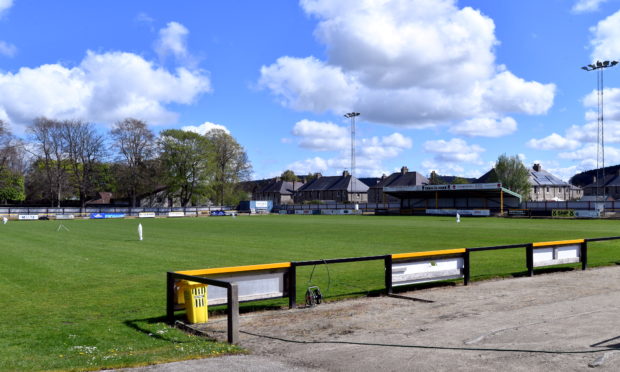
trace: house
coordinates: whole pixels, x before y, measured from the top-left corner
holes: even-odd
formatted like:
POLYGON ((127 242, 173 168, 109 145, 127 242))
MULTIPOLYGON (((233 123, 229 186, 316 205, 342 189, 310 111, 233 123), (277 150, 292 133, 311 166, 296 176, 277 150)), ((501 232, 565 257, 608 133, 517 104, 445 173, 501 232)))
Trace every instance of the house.
POLYGON ((294 198, 296 203, 300 203, 313 201, 347 203, 365 203, 368 199, 368 191, 369 187, 364 183, 358 179, 352 176, 345 170, 341 176, 319 176, 313 180, 306 183, 296 191, 294 198))
POLYGON ((390 195, 384 194, 383 189, 385 187, 410 186, 423 185, 429 184, 429 180, 424 176, 417 172, 409 172, 407 167, 403 166, 400 172, 394 173, 389 176, 384 175, 378 183, 370 187, 368 191, 368 202, 375 203, 381 203, 400 202, 400 199, 390 195))
MULTIPOLYGON (((526 196, 524 194, 525 199, 533 201, 558 201, 579 200, 583 195, 583 190, 576 186, 566 182, 555 176, 542 168, 540 164, 535 163, 529 171, 530 194, 526 196)), ((477 180, 476 183, 482 183, 497 182, 497 176, 493 168, 477 180)))
POLYGON ((529 199, 533 201, 558 201, 579 200, 583 195, 583 190, 562 180, 543 169, 540 164, 534 164, 531 170, 529 170, 530 174, 529 178, 531 187, 529 199))
POLYGON ((265 185, 256 190, 252 194, 252 200, 267 200, 272 201, 274 205, 293 204, 293 197, 297 190, 304 185, 302 182, 294 181, 283 181, 276 177, 272 182, 265 185))
POLYGON ((605 196, 604 200, 613 200, 620 199, 620 169, 612 173, 606 173, 602 181, 598 182, 596 176, 592 176, 592 182, 583 187, 584 192, 583 195, 586 196, 605 196))

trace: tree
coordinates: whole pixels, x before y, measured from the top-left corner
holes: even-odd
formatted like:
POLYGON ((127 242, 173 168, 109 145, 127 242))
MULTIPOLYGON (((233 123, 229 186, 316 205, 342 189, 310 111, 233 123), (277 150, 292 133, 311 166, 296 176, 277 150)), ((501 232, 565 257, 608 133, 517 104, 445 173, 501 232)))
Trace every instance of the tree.
POLYGON ((440 178, 435 171, 432 171, 430 175, 429 180, 430 185, 441 185, 446 183, 440 178))
POLYGON ((103 136, 97 133, 92 123, 84 122, 79 120, 67 121, 62 121, 61 128, 61 132, 64 143, 64 150, 67 156, 71 172, 70 178, 74 186, 78 193, 81 207, 85 207, 87 197, 103 185, 103 180, 106 168, 102 164, 105 157, 107 155, 103 136))
POLYGON ((295 175, 294 171, 290 170, 287 170, 283 172, 280 177, 283 181, 294 182, 298 182, 299 180, 299 178, 295 175))
POLYGON ((210 150, 211 168, 213 173, 213 177, 211 181, 211 189, 213 192, 214 200, 221 205, 230 204, 237 204, 240 193, 237 188, 240 181, 244 181, 249 179, 251 171, 251 166, 244 149, 234 138, 224 131, 220 129, 214 129, 204 134, 210 143, 210 150))
POLYGON ((305 178, 305 182, 308 183, 312 181, 321 177, 321 173, 312 173, 310 172, 305 178))
POLYGON ((155 153, 155 136, 148 128, 145 122, 136 119, 128 118, 116 123, 110 133, 113 141, 113 148, 118 151, 117 159, 122 163, 123 167, 116 168, 122 171, 117 172, 118 185, 125 189, 130 198, 132 207, 136 207, 136 197, 149 186, 149 171, 148 166, 155 153))
POLYGON ((23 201, 25 198, 25 193, 24 178, 21 174, 14 172, 7 168, 3 168, 5 169, 0 169, 0 202, 5 203, 10 200, 13 201, 23 201))
POLYGON ((529 182, 529 178, 530 174, 526 166, 525 166, 517 155, 508 157, 505 153, 498 157, 494 168, 498 183, 499 182, 503 184, 501 185, 525 197, 528 197, 530 192, 531 186, 529 182))
POLYGON ((452 182, 454 184, 468 184, 469 182, 468 180, 462 177, 455 176, 452 182))
POLYGON ((169 195, 179 198, 181 205, 185 206, 205 193, 209 175, 208 169, 210 152, 210 144, 207 138, 199 134, 187 131, 170 129, 161 132, 159 143, 161 151, 160 157, 165 175, 165 183, 168 189, 169 195))
POLYGON ((65 142, 62 129, 62 122, 41 117, 34 120, 29 129, 35 145, 37 149, 37 159, 32 165, 29 177, 36 177, 42 173, 47 182, 39 182, 37 178, 29 180, 29 185, 37 183, 41 185, 45 184, 47 190, 43 195, 48 197, 52 206, 60 206, 60 202, 69 191, 68 179, 69 175, 68 162, 68 158, 65 149, 65 142))
POLYGON ((0 120, 0 202, 5 203, 9 200, 20 201, 25 199, 24 180, 24 164, 23 147, 21 143, 15 138, 2 120, 0 120))

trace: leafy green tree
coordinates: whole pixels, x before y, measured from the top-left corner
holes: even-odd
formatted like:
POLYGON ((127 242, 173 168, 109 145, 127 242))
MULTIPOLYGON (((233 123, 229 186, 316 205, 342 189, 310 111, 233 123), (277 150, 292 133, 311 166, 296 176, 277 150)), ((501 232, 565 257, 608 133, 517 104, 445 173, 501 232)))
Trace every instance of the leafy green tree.
POLYGON ((432 171, 429 178, 429 181, 431 185, 440 185, 445 184, 447 183, 443 181, 435 171, 432 171))
POLYGON ((128 118, 116 123, 110 133, 113 141, 112 148, 117 151, 117 160, 120 164, 115 169, 115 177, 118 181, 119 190, 124 190, 129 197, 132 207, 136 207, 137 195, 146 191, 151 184, 149 174, 149 165, 154 164, 150 160, 155 156, 155 136, 148 127, 146 123, 136 119, 128 118))
POLYGON ((230 135, 226 132, 220 129, 214 129, 204 134, 210 144, 210 157, 212 176, 210 188, 213 194, 213 200, 220 205, 235 205, 239 202, 240 194, 238 188, 239 183, 243 181, 249 180, 252 168, 245 151, 241 145, 230 135))
POLYGON ((291 182, 297 182, 299 181, 299 177, 296 176, 298 175, 295 175, 294 171, 290 170, 286 170, 280 175, 281 180, 291 182))
POLYGON ((161 132, 159 142, 161 151, 160 158, 164 176, 164 182, 167 187, 170 196, 178 198, 182 206, 187 206, 190 202, 198 200, 205 193, 209 178, 209 158, 211 150, 209 139, 197 133, 181 130, 171 129, 161 132))
POLYGON ((23 175, 14 172, 7 168, 3 168, 5 169, 0 170, 0 202, 4 204, 8 201, 21 201, 25 200, 25 194, 24 179, 23 175))
POLYGON ((309 173, 305 178, 305 182, 308 183, 320 177, 321 177, 321 173, 317 173, 319 172, 315 173, 309 173))
POLYGON ((516 155, 512 156, 508 156, 505 154, 501 154, 498 158, 495 164, 494 170, 497 178, 497 182, 503 183, 501 185, 525 197, 528 197, 531 187, 529 180, 530 173, 519 157, 516 155))
POLYGON ((465 178, 459 177, 458 176, 454 178, 452 182, 454 184, 467 184, 469 183, 465 178))

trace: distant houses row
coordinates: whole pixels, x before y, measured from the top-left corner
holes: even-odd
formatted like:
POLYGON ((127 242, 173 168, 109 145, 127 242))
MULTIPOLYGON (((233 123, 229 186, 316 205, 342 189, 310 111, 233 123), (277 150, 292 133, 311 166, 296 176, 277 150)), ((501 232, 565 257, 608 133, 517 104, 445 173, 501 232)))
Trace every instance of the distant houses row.
MULTIPOLYGON (((300 204, 313 202, 330 203, 379 203, 398 202, 399 200, 383 192, 384 187, 391 187, 429 185, 431 181, 423 175, 415 171, 410 172, 407 167, 402 167, 400 171, 387 176, 385 175, 379 178, 356 178, 345 171, 339 176, 319 176, 304 183, 296 181, 284 181, 278 178, 254 182, 251 187, 252 200, 271 200, 275 205, 300 204)), ((563 181, 542 168, 539 164, 534 164, 530 171, 529 179, 531 186, 531 191, 528 199, 534 201, 560 201, 579 200, 588 195, 596 195, 596 188, 592 185, 581 188, 563 181)), ((481 183, 496 182, 493 168, 478 179, 466 180, 472 183, 481 183)), ((620 196, 620 175, 616 174, 614 180, 614 193, 620 196)), ((439 181, 443 183, 453 183, 454 176, 444 180, 439 177, 439 181)), ((610 195, 612 190, 606 190, 605 195, 610 195)))

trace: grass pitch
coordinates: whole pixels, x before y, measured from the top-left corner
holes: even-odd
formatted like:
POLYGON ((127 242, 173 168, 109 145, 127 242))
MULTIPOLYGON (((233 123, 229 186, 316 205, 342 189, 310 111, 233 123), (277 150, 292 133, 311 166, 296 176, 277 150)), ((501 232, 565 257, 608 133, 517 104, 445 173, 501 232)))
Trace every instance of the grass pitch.
MULTIPOLYGON (((137 220, 15 221, 0 226, 0 294, 3 300, 0 315, 0 370, 74 370, 109 368, 202 357, 241 351, 235 347, 188 335, 164 325, 165 305, 165 275, 166 271, 373 255, 442 249, 472 247, 620 235, 620 221, 604 220, 540 220, 484 218, 463 218, 459 225, 450 217, 320 216, 241 216, 234 219, 229 217, 137 220), (144 241, 138 241, 137 223, 144 225, 144 241), (58 229, 60 222, 68 229, 58 229)), ((300 304, 306 285, 319 285, 324 295, 333 298, 383 289, 383 262, 368 262, 300 268, 297 279, 300 304)), ((473 253, 471 258, 472 280, 525 273, 525 253, 523 249, 473 253)), ((591 243, 588 253, 590 266, 620 264, 620 241, 591 243)), ((282 300, 267 302, 265 306, 287 303, 282 300)))

